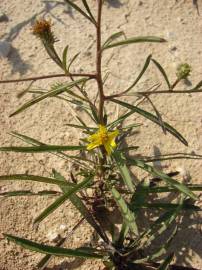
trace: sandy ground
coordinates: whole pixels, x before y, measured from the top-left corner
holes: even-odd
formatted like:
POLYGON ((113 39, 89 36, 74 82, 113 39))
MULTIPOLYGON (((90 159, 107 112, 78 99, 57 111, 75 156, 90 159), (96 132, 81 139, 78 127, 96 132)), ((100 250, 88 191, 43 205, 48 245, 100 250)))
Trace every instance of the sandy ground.
MULTIPOLYGON (((146 58, 150 53, 163 65, 170 75, 170 79, 174 80, 176 66, 183 61, 192 64, 193 71, 189 81, 190 85, 194 85, 202 78, 202 17, 198 15, 196 8, 191 0, 141 0, 131 0, 127 1, 110 0, 104 5, 103 24, 102 31, 104 40, 111 34, 118 31, 124 31, 127 36, 154 35, 165 37, 169 42, 165 44, 141 44, 110 50, 106 53, 103 59, 103 73, 110 72, 111 76, 105 87, 106 93, 114 93, 122 90, 132 82, 137 75, 146 58)), ((0 0, 0 9, 7 14, 9 21, 0 23, 0 39, 11 42, 12 48, 8 58, 0 59, 1 68, 0 77, 5 79, 18 78, 34 75, 52 74, 60 71, 46 55, 39 41, 32 35, 30 30, 32 22, 37 18, 43 16, 51 19, 54 24, 54 31, 59 40, 56 47, 61 54, 66 44, 70 45, 70 55, 81 52, 80 56, 71 71, 95 71, 95 43, 94 30, 90 24, 78 14, 67 7, 62 1, 20 0, 0 0)), ((17 94, 29 84, 25 83, 0 85, 0 139, 1 145, 24 145, 20 141, 10 136, 7 132, 15 131, 35 138, 43 142, 55 144, 66 144, 78 142, 79 135, 76 130, 68 128, 65 124, 70 122, 74 123, 75 119, 65 102, 55 99, 48 99, 12 118, 8 117, 16 108, 35 95, 29 94, 18 100, 17 94)), ((136 116, 130 117, 130 122, 143 123, 139 132, 129 141, 135 145, 140 145, 140 153, 152 155, 158 151, 162 153, 181 152, 191 152, 202 153, 202 94, 188 95, 160 95, 153 97, 153 101, 165 119, 173 125, 185 136, 189 143, 189 147, 185 147, 174 138, 169 135, 163 135, 161 129, 146 120, 136 116)), ((20 197, 18 198, 1 198, 0 211, 0 233, 9 233, 24 237, 41 242, 53 244, 50 240, 49 234, 55 230, 58 232, 61 225, 65 223, 69 232, 79 219, 79 215, 68 202, 42 223, 37 231, 32 227, 33 218, 55 198, 39 197, 20 197)), ((27 173, 49 176, 53 167, 67 177, 72 164, 48 154, 26 154, 0 153, 0 174, 27 173)), ((177 262, 184 265, 191 265, 202 270, 202 245, 201 218, 198 214, 194 215, 187 214, 172 248, 176 254, 177 262)), ((6 242, 0 234, 0 270, 13 270, 32 269, 40 259, 42 255, 29 252, 6 242)), ((190 175, 192 183, 201 183, 202 176, 201 161, 191 161, 180 160, 164 163, 167 170, 174 170, 178 169, 190 175)), ((98 262, 63 259, 53 259, 49 269, 101 269, 98 262)), ((32 190, 36 192, 45 189, 55 189, 55 187, 29 183, 0 183, 1 192, 16 190, 32 190)), ((66 246, 73 247, 91 241, 90 228, 85 224, 72 237, 66 246)), ((161 80, 161 76, 152 64, 148 72, 141 80, 135 90, 145 89, 161 80)), ((52 81, 37 81, 35 86, 50 87, 52 81)), ((115 116, 116 107, 111 106, 107 109, 113 119, 115 116)), ((96 86, 92 84, 89 90, 90 95, 95 96, 96 92, 96 86)), ((151 110, 150 105, 145 102, 141 107, 151 110)), ((202 1, 198 0, 199 10, 202 15, 202 1)), ((89 1, 94 11, 96 10, 95 1, 89 1)), ((187 85, 181 83, 178 88, 186 89, 187 85)), ((166 89, 164 84, 161 89, 166 89)))

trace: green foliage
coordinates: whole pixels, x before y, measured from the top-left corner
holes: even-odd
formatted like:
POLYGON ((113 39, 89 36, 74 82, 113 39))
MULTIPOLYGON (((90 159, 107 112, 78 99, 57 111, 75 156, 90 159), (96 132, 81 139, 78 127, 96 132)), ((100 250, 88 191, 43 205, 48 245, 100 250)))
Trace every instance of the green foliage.
MULTIPOLYGON (((67 180, 62 174, 53 169, 49 177, 24 174, 0 175, 0 181, 32 181, 46 184, 46 190, 35 192, 31 190, 17 190, 0 193, 1 197, 30 196, 54 196, 54 201, 38 215, 34 221, 37 225, 45 219, 51 218, 51 214, 68 200, 81 215, 81 221, 86 220, 96 233, 99 240, 93 247, 79 247, 75 249, 63 248, 66 237, 53 246, 41 244, 22 238, 8 234, 3 234, 7 239, 22 247, 35 252, 46 254, 38 264, 38 269, 45 269, 52 256, 77 257, 85 259, 98 259, 102 260, 107 269, 121 270, 144 269, 168 270, 175 254, 167 254, 168 249, 176 235, 180 224, 180 217, 184 212, 189 213, 201 211, 201 209, 197 204, 198 196, 197 192, 202 191, 202 185, 186 184, 173 178, 170 174, 159 170, 154 166, 148 165, 149 162, 179 159, 201 159, 202 156, 197 154, 175 153, 148 157, 138 154, 139 145, 125 145, 125 139, 133 134, 141 124, 133 123, 129 125, 125 122, 132 114, 137 114, 161 127, 166 136, 168 132, 186 147, 189 143, 177 129, 164 121, 159 110, 155 106, 150 96, 162 83, 156 84, 157 88, 152 87, 146 92, 137 92, 135 87, 147 72, 149 67, 157 68, 169 90, 158 92, 169 94, 176 92, 181 94, 202 92, 202 80, 191 89, 183 91, 174 90, 179 81, 190 75, 191 69, 190 64, 183 64, 179 66, 176 72, 177 77, 175 82, 171 83, 168 74, 159 62, 149 55, 146 59, 133 83, 121 92, 117 92, 113 95, 106 96, 104 87, 109 74, 102 77, 101 67, 103 55, 107 49, 133 44, 146 42, 155 43, 164 43, 165 39, 152 36, 145 36, 128 38, 123 31, 113 33, 102 45, 101 38, 101 18, 103 0, 96 1, 97 7, 97 17, 93 12, 89 1, 84 0, 80 1, 65 0, 65 2, 86 19, 96 29, 96 73, 71 73, 70 69, 79 55, 69 56, 69 49, 73 44, 67 44, 59 54, 54 46, 56 41, 50 22, 43 19, 34 25, 33 32, 41 41, 48 55, 61 69, 67 81, 50 84, 50 89, 32 89, 33 84, 42 77, 32 79, 27 89, 20 93, 19 97, 33 92, 36 96, 14 111, 11 116, 17 115, 47 98, 56 98, 63 101, 72 109, 75 122, 64 125, 82 133, 80 140, 73 146, 73 142, 68 145, 49 145, 29 136, 12 131, 10 135, 24 142, 27 146, 0 146, 0 151, 4 152, 37 153, 49 153, 77 165, 77 172, 71 171, 67 180), (155 113, 149 112, 133 104, 132 100, 127 102, 122 99, 127 95, 148 101, 155 113), (99 213, 106 213, 110 214, 114 211, 123 218, 117 233, 116 224, 112 224, 111 217, 106 216, 106 220, 110 223, 109 228, 99 213), (115 104, 121 109, 127 109, 124 113, 112 121, 107 110, 108 102, 111 106, 115 104), (97 97, 93 101, 87 87, 90 80, 97 83, 97 97), (163 236, 167 237, 163 245, 159 245, 155 251, 151 252, 153 243, 163 236), (144 180, 141 175, 138 180, 133 174, 137 168, 149 175, 144 180), (147 227, 142 226, 141 217, 144 213, 147 218, 147 227), (47 184, 57 185, 59 191, 48 190, 47 184), (78 105, 82 114, 78 114, 72 105, 78 105), (172 200, 161 199, 161 194, 170 196, 172 200), (88 118, 90 123, 86 123, 83 117, 83 112, 88 118), (159 258, 164 255, 164 261, 159 265, 159 258), (129 151, 136 150, 131 158, 129 151), (91 195, 88 195, 87 189, 91 189, 91 195), (151 175, 154 179, 150 179, 151 175)), ((78 222, 77 227, 81 226, 82 222, 78 222)))

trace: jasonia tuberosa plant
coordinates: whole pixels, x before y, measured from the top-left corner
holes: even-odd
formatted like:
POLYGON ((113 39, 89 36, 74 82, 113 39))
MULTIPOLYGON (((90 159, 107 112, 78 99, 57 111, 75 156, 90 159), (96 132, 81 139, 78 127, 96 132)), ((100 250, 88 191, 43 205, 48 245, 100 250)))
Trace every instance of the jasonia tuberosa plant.
MULTIPOLYGON (((137 77, 131 85, 125 89, 112 95, 107 95, 104 84, 107 77, 102 71, 102 57, 106 50, 122 46, 134 47, 136 43, 163 43, 167 41, 160 37, 151 36, 125 37, 123 32, 114 33, 103 43, 101 33, 102 9, 105 1, 97 0, 97 15, 93 14, 90 6, 96 2, 86 0, 76 1, 64 0, 68 5, 91 23, 94 28, 96 37, 96 45, 95 72, 89 73, 72 73, 70 69, 78 55, 73 56, 69 62, 68 48, 74 44, 68 44, 64 49, 61 58, 55 46, 57 40, 52 23, 44 18, 38 18, 32 28, 33 34, 40 40, 48 55, 62 70, 61 74, 46 75, 16 80, 1 80, 0 83, 12 83, 26 80, 31 82, 25 94, 36 93, 35 97, 13 112, 12 117, 28 109, 44 99, 52 97, 61 99, 72 105, 79 105, 81 111, 89 116, 91 123, 86 123, 82 117, 77 117, 78 122, 67 126, 83 131, 83 135, 77 145, 50 145, 28 136, 11 131, 11 135, 25 142, 28 146, 2 146, 0 151, 28 153, 38 153, 45 152, 73 162, 78 165, 79 171, 76 175, 72 172, 70 179, 65 179, 60 172, 53 170, 48 177, 24 174, 4 175, 0 176, 0 181, 34 181, 58 186, 62 192, 53 192, 45 190, 37 195, 55 196, 55 200, 36 217, 34 224, 38 225, 46 219, 51 218, 51 214, 55 211, 68 199, 80 213, 81 219, 72 230, 72 234, 85 219, 93 228, 99 239, 94 245, 79 246, 75 249, 62 247, 69 238, 69 234, 58 242, 56 246, 49 246, 16 236, 4 233, 5 238, 26 249, 45 254, 43 258, 38 264, 38 269, 44 269, 53 256, 74 257, 101 260, 103 264, 103 269, 131 270, 165 270, 172 269, 177 270, 194 269, 175 265, 173 261, 175 256, 174 252, 168 252, 171 243, 177 234, 181 216, 186 212, 191 213, 202 210, 196 203, 198 199, 198 194, 202 189, 201 185, 185 184, 175 179, 178 172, 166 173, 149 164, 152 162, 179 159, 200 159, 202 155, 179 153, 147 157, 143 157, 137 153, 138 145, 123 146, 124 139, 133 135, 133 131, 138 129, 139 124, 135 123, 129 125, 125 124, 127 119, 133 114, 137 114, 157 125, 165 134, 169 133, 187 147, 188 142, 174 127, 164 121, 160 113, 153 103, 151 97, 161 94, 171 95, 175 94, 198 93, 202 92, 202 81, 189 90, 181 90, 175 89, 179 82, 190 76, 191 68, 189 64, 183 63, 177 67, 175 82, 171 82, 161 64, 150 55, 146 59, 137 77), (167 86, 167 90, 160 90, 160 84, 152 87, 147 91, 138 92, 133 90, 152 63, 158 70, 167 86), (32 85, 38 80, 65 77, 66 81, 52 85, 50 89, 37 91, 32 89, 32 85), (125 101, 123 97, 130 94, 135 98, 141 98, 149 102, 153 109, 153 113, 125 101), (107 113, 107 103, 125 108, 126 112, 112 121, 107 113), (144 210, 156 213, 158 209, 158 215, 150 220, 150 215, 147 216, 149 225, 146 229, 141 224, 141 214, 144 210), (115 225, 110 218, 111 209, 123 217, 118 233, 115 225), (92 99, 86 87, 92 79, 97 85, 97 100, 92 99), (138 168, 147 173, 148 177, 143 179, 135 179, 131 173, 132 168, 138 168), (107 220, 111 222, 110 229, 104 227, 99 217, 100 210, 108 215, 107 220), (154 241, 165 234, 167 239, 156 249, 150 249, 154 241), (161 194, 172 194, 172 200, 160 202, 161 194), (92 189, 92 197, 87 196, 86 189, 92 189), (154 194, 158 197, 158 201, 152 199, 154 194), (129 155, 134 149, 133 156, 129 155)), ((1 196, 21 196, 32 195, 32 191, 24 192, 19 190, 11 192, 6 192, 1 196)))

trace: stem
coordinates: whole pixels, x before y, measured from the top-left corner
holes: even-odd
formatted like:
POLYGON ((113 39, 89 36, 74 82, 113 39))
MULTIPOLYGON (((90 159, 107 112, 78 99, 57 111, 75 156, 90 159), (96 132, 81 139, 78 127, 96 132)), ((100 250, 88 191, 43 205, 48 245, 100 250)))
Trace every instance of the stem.
MULTIPOLYGON (((172 90, 174 91, 168 90, 162 90, 154 92, 146 91, 134 92, 134 96, 137 95, 141 96, 142 94, 142 96, 146 95, 150 95, 167 94, 182 94, 197 93, 201 93, 202 91, 202 89, 194 90, 190 89, 192 90, 172 90)), ((105 100, 110 100, 117 97, 120 97, 125 96, 121 93, 112 95, 108 96, 105 96, 105 100)))
POLYGON ((181 78, 177 78, 175 82, 174 82, 172 86, 171 84, 171 89, 169 90, 173 91, 174 89, 181 80, 181 78))
POLYGON ((30 77, 21 79, 5 80, 0 80, 0 84, 7 83, 12 83, 28 81, 34 81, 46 79, 60 77, 88 77, 92 79, 93 79, 97 76, 93 74, 86 74, 88 73, 80 74, 81 73, 63 74, 64 73, 60 74, 46 75, 35 77, 30 77))
POLYGON ((102 0, 98 0, 98 8, 97 23, 96 27, 97 41, 96 61, 96 78, 98 87, 99 97, 100 97, 99 102, 99 111, 98 109, 100 124, 104 124, 103 109, 104 111, 104 101, 105 97, 104 95, 102 78, 101 63, 102 56, 101 43, 101 22, 102 6, 103 2, 102 0))

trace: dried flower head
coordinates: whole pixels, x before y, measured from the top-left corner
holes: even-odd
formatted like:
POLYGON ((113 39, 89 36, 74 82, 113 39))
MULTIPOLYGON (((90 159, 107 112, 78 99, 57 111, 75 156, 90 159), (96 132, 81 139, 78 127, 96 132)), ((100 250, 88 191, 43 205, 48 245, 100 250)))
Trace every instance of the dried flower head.
POLYGON ((176 74, 179 79, 185 79, 190 75, 191 71, 191 66, 189 64, 185 63, 178 65, 177 69, 177 73, 176 74))
POLYGON ((33 26, 33 34, 40 38, 41 40, 52 44, 56 41, 54 36, 51 30, 51 22, 44 19, 38 19, 33 26))

